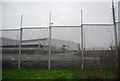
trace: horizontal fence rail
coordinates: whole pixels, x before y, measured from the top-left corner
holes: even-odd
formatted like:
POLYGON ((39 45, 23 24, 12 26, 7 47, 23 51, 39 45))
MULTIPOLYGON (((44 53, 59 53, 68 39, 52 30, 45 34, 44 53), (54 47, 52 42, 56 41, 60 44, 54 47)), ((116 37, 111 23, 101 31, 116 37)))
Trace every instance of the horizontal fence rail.
POLYGON ((4 30, 0 30, 1 31, 20 31, 20 29, 2 29, 4 30))
MULTIPOLYGON (((44 27, 43 25, 42 27, 38 26, 27 26, 21 29, 45 29, 50 28, 47 26, 44 27)), ((82 24, 84 28, 84 26, 102 26, 104 27, 105 26, 113 26, 113 24, 82 24)), ((20 29, 3 29, 1 30, 0 31, 19 31, 20 29)), ((50 26, 53 27, 57 27, 55 28, 60 27, 80 27, 82 26, 66 26, 60 25, 62 26, 50 26)))
POLYGON ((53 27, 82 27, 80 26, 50 26, 53 27))
POLYGON ((85 26, 113 26, 113 24, 83 24, 83 28, 85 26))
POLYGON ((47 29, 49 27, 38 27, 34 26, 32 27, 25 27, 21 29, 47 29))

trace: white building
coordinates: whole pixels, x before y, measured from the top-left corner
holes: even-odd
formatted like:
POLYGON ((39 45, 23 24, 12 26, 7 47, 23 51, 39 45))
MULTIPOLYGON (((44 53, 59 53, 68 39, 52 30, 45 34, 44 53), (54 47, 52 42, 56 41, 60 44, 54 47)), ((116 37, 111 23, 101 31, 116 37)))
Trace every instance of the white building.
MULTIPOLYGON (((62 40, 56 39, 51 39, 51 46, 56 48, 57 49, 62 49, 64 44, 67 48, 68 47, 69 50, 78 50, 80 44, 78 43, 74 43, 76 42, 62 40)), ((47 38, 43 39, 38 39, 26 40, 22 41, 22 45, 37 45, 42 44, 44 47, 44 45, 47 46, 49 45, 49 39, 47 38)))
MULTIPOLYGON (((62 40, 56 39, 51 39, 51 47, 57 49, 63 49, 63 46, 66 46, 65 49, 70 50, 78 50, 78 49, 80 45, 79 43, 74 43, 76 42, 62 40)), ((44 38, 42 39, 38 39, 24 40, 22 42, 22 47, 26 47, 27 45, 27 47, 34 46, 32 47, 39 46, 40 44, 47 47, 48 47, 49 43, 49 39, 48 38, 44 38)), ((1 46, 12 46, 19 45, 19 40, 12 39, 3 37, 2 37, 0 39, 2 41, 0 45, 1 46)))
POLYGON ((0 45, 1 46, 9 46, 18 45, 19 43, 19 41, 14 39, 7 38, 3 37, 0 37, 0 42, 1 40, 0 45))

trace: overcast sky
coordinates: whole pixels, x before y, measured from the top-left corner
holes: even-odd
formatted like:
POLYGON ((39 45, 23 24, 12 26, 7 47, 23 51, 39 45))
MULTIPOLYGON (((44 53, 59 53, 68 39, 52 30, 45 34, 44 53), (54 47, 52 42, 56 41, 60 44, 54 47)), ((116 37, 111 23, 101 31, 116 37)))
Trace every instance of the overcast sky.
MULTIPOLYGON (((52 14, 52 19, 53 25, 75 25, 79 26, 81 25, 80 21, 81 23, 80 11, 83 10, 83 23, 108 23, 112 24, 111 3, 112 2, 3 2, 2 5, 2 27, 3 29, 12 28, 19 28, 20 26, 20 17, 22 13, 24 15, 23 20, 23 27, 32 26, 48 26, 49 22, 49 12, 53 13, 52 14)), ((109 43, 113 43, 113 28, 111 27, 87 27, 85 28, 86 46, 87 48, 96 47, 107 47, 111 44, 109 43)), ((80 42, 80 28, 59 28, 55 28, 53 29, 52 30, 52 38, 67 40, 73 41, 76 42, 80 42)), ((23 33, 23 39, 30 39, 39 38, 48 37, 47 30, 43 31, 44 30, 25 30, 23 33)), ((4 36, 16 38, 16 32, 12 33, 10 31, 8 35, 8 33, 4 33, 4 36)), ((117 4, 115 4, 116 6, 117 8, 117 4)), ((19 34, 18 32, 17 34, 19 34)))

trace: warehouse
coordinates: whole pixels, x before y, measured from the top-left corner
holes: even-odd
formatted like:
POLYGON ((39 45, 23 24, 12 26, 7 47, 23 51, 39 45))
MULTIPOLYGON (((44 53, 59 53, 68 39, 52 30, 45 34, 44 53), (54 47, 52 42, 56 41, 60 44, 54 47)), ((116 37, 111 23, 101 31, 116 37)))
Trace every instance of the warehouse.
POLYGON ((1 40, 0 46, 14 46, 19 44, 19 41, 14 39, 4 37, 0 37, 0 42, 1 40))
MULTIPOLYGON (((55 49, 64 49, 64 48, 68 50, 78 50, 78 48, 80 44, 79 43, 71 42, 73 41, 68 41, 57 39, 51 39, 51 47, 55 49)), ((42 45, 47 47, 49 44, 49 39, 48 38, 44 38, 42 39, 38 39, 26 40, 22 41, 22 44, 23 46, 28 45, 39 45, 37 46, 42 45)))
MULTIPOLYGON (((70 41, 63 40, 57 39, 51 39, 51 48, 54 49, 70 50, 74 51, 72 50, 78 50, 78 49, 80 45, 81 44, 70 41)), ((47 38, 40 38, 42 39, 38 39, 24 40, 22 42, 22 48, 40 48, 38 47, 48 48, 49 43, 49 39, 47 38)), ((6 47, 10 46, 11 47, 15 47, 19 45, 19 40, 12 39, 3 37, 1 37, 0 40, 2 40, 2 42, 1 46, 6 47)))

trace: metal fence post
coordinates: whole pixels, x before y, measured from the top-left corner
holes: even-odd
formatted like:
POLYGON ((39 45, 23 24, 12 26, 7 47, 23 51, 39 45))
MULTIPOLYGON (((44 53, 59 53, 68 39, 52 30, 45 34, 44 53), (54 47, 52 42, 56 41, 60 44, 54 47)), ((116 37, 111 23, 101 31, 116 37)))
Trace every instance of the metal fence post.
POLYGON ((83 44, 83 25, 82 22, 83 24, 82 15, 82 9, 81 11, 81 68, 84 69, 84 57, 83 44))
POLYGON ((52 68, 51 67, 51 12, 50 12, 49 25, 49 56, 48 65, 48 69, 52 68))
POLYGON ((21 15, 21 19, 20 26, 20 35, 19 48, 19 55, 18 66, 19 71, 21 67, 21 53, 22 41, 22 27, 23 15, 21 15))

